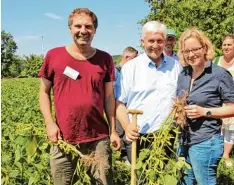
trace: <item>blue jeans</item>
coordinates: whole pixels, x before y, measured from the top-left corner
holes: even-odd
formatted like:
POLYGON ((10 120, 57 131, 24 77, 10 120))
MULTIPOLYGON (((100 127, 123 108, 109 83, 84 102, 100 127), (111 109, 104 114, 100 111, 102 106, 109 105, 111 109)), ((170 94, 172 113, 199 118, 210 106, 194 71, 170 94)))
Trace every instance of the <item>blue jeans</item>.
POLYGON ((183 177, 178 184, 183 185, 196 185, 196 181, 198 185, 216 185, 216 177, 218 164, 221 158, 223 153, 223 149, 224 141, 223 136, 220 134, 216 134, 209 139, 197 144, 191 145, 179 145, 178 148, 177 152, 179 156, 184 157, 185 157, 187 163, 189 163, 192 168, 193 169, 185 169, 186 175, 185 173, 183 177))

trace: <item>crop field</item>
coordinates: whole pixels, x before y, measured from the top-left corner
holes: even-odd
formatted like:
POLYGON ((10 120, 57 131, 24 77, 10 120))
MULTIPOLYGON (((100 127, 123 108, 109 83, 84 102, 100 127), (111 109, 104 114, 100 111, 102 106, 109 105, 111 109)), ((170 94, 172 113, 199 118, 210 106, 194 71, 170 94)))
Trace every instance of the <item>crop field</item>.
MULTIPOLYGON (((38 103, 39 79, 32 78, 20 79, 2 79, 1 114, 2 137, 1 148, 2 146, 1 155, 2 159, 1 170, 1 177, 2 179, 1 184, 6 185, 48 185, 53 184, 50 173, 49 160, 49 153, 51 145, 45 134, 45 126, 40 112, 38 103)), ((123 162, 119 161, 119 152, 113 152, 113 163, 114 183, 117 185, 126 185, 130 184, 130 168, 123 162)), ((234 166, 228 168, 225 166, 223 161, 220 162, 218 170, 218 185, 234 185, 234 166)), ((84 170, 82 171, 83 168, 79 168, 79 176, 84 178, 77 181, 76 184, 88 184, 89 179, 84 170)), ((170 182, 168 180, 166 185, 175 185, 176 181, 170 182)), ((162 180, 161 183, 156 184, 166 184, 162 180)), ((233 164, 234 162, 234 158, 232 158, 233 164)))

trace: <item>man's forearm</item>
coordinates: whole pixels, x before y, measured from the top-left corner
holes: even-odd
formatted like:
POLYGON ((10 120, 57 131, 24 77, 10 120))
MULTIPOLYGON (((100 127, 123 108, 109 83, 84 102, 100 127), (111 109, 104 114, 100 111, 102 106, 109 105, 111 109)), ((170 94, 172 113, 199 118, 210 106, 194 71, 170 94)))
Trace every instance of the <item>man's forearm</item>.
POLYGON ((128 118, 126 106, 121 102, 117 100, 116 103, 116 116, 124 130, 126 130, 126 126, 130 124, 129 118, 128 118))
POLYGON ((54 121, 52 116, 51 107, 51 101, 50 96, 46 93, 40 93, 39 103, 40 105, 40 109, 44 118, 46 125, 49 124, 54 123, 54 121))
POLYGON ((110 131, 111 133, 116 131, 115 118, 115 101, 114 96, 111 95, 111 96, 106 97, 105 100, 105 111, 108 122, 110 126, 110 131))

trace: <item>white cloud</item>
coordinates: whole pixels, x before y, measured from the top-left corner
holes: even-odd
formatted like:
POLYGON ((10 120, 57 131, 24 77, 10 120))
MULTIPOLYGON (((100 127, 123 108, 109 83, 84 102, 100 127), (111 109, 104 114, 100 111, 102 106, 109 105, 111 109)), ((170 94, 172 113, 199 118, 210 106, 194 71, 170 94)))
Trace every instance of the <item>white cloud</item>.
POLYGON ((40 35, 36 35, 32 36, 28 35, 30 36, 18 36, 14 37, 14 40, 17 42, 25 41, 34 40, 40 40, 41 38, 41 36, 40 35))
POLYGON ((44 15, 50 18, 57 20, 63 20, 63 17, 60 16, 53 13, 44 13, 44 15))

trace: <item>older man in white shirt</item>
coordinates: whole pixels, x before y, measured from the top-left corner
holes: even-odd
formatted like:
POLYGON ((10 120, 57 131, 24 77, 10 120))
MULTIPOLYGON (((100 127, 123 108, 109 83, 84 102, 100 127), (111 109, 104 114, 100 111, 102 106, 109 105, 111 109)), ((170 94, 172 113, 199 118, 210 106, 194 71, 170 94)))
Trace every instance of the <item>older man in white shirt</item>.
MULTIPOLYGON (((139 141, 139 136, 156 132, 159 129, 162 122, 168 115, 173 105, 173 99, 175 96, 178 74, 180 73, 181 69, 180 65, 177 60, 167 56, 163 53, 166 41, 166 35, 167 29, 165 25, 155 21, 150 21, 145 24, 142 29, 141 43, 144 48, 145 52, 124 65, 121 71, 120 78, 120 85, 121 87, 116 94, 117 98, 117 102, 116 111, 117 117, 125 131, 126 139, 130 142, 136 139, 139 141), (144 111, 143 115, 138 116, 138 127, 137 129, 130 123, 132 120, 131 116, 127 114, 127 109, 138 109, 144 111)), ((131 155, 130 144, 129 142, 128 153, 129 162, 131 160, 131 155)), ((141 150, 141 147, 137 149, 141 150)))

